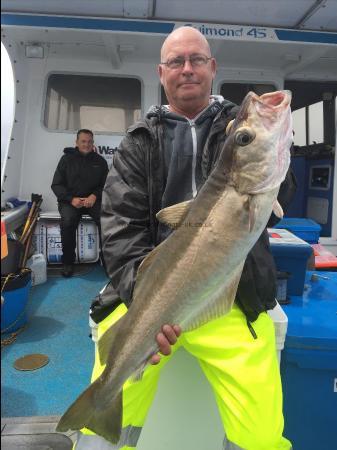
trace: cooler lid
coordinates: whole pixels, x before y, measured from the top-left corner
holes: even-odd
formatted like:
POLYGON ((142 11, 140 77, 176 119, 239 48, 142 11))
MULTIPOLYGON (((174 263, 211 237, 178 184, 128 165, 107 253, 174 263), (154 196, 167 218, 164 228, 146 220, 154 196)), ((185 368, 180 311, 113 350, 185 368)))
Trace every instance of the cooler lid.
POLYGON ((285 343, 285 347, 290 348, 301 348, 321 350, 337 350, 337 272, 324 272, 308 271, 306 276, 305 289, 302 297, 298 296, 290 296, 291 304, 282 306, 288 318, 288 329, 285 343))
POLYGON ((295 231, 320 231, 321 227, 318 223, 311 219, 301 218, 283 218, 281 221, 276 224, 277 229, 278 228, 286 228, 295 231))
POLYGON ((271 248, 273 254, 283 254, 288 251, 292 252, 292 256, 296 257, 297 256, 301 257, 302 254, 309 256, 313 252, 311 245, 306 242, 285 229, 272 228, 268 228, 269 240, 271 248))

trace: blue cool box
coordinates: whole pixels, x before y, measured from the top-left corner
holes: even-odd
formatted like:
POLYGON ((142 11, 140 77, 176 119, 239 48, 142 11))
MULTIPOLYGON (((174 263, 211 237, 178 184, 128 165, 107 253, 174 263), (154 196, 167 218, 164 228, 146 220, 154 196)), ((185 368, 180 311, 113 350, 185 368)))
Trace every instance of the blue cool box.
POLYGON ((301 239, 302 239, 310 244, 314 244, 318 243, 320 235, 321 226, 314 221, 310 219, 300 218, 285 218, 279 221, 275 227, 279 229, 286 229, 301 239))
POLYGON ((328 450, 337 449, 337 303, 337 272, 324 272, 324 276, 329 279, 317 278, 315 282, 310 280, 313 272, 307 272, 306 283, 308 287, 302 297, 296 296, 290 296, 291 304, 282 306, 288 318, 288 329, 281 361, 281 372, 284 396, 285 436, 289 438, 292 442, 294 450, 328 450))
POLYGON ((311 245, 284 229, 273 229, 269 229, 270 246, 275 262, 278 271, 290 273, 287 283, 287 295, 302 295, 304 287, 305 276, 308 259, 313 252, 311 245))

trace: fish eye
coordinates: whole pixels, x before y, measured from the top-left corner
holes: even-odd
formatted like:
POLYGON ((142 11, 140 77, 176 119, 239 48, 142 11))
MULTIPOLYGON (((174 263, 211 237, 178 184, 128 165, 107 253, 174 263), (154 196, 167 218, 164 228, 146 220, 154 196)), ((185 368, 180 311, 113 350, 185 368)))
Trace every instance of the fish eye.
POLYGON ((235 139, 235 143, 240 146, 246 146, 252 142, 255 138, 256 134, 255 133, 252 129, 248 128, 240 128, 236 130, 234 138, 235 139))

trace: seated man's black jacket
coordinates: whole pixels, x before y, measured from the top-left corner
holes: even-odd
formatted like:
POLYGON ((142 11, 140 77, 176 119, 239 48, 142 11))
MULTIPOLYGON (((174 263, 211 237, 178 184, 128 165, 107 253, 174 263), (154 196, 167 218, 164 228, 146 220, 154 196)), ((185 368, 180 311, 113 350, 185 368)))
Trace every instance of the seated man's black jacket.
POLYGON ((73 197, 87 197, 91 194, 95 194, 97 201, 101 201, 102 192, 108 171, 108 166, 106 160, 94 151, 84 155, 76 148, 69 147, 64 149, 64 153, 59 162, 54 175, 51 187, 59 202, 70 203, 73 197))

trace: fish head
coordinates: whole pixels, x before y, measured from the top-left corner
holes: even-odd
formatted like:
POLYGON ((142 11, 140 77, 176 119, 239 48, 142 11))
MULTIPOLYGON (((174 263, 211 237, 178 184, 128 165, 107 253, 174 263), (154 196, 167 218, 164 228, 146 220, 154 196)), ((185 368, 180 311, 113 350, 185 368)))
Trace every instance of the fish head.
POLYGON ((276 91, 259 96, 252 91, 247 94, 229 132, 230 146, 232 150, 230 181, 239 192, 247 194, 257 194, 273 190, 278 187, 285 178, 290 162, 290 148, 293 140, 292 119, 290 107, 291 97, 291 91, 276 91))

